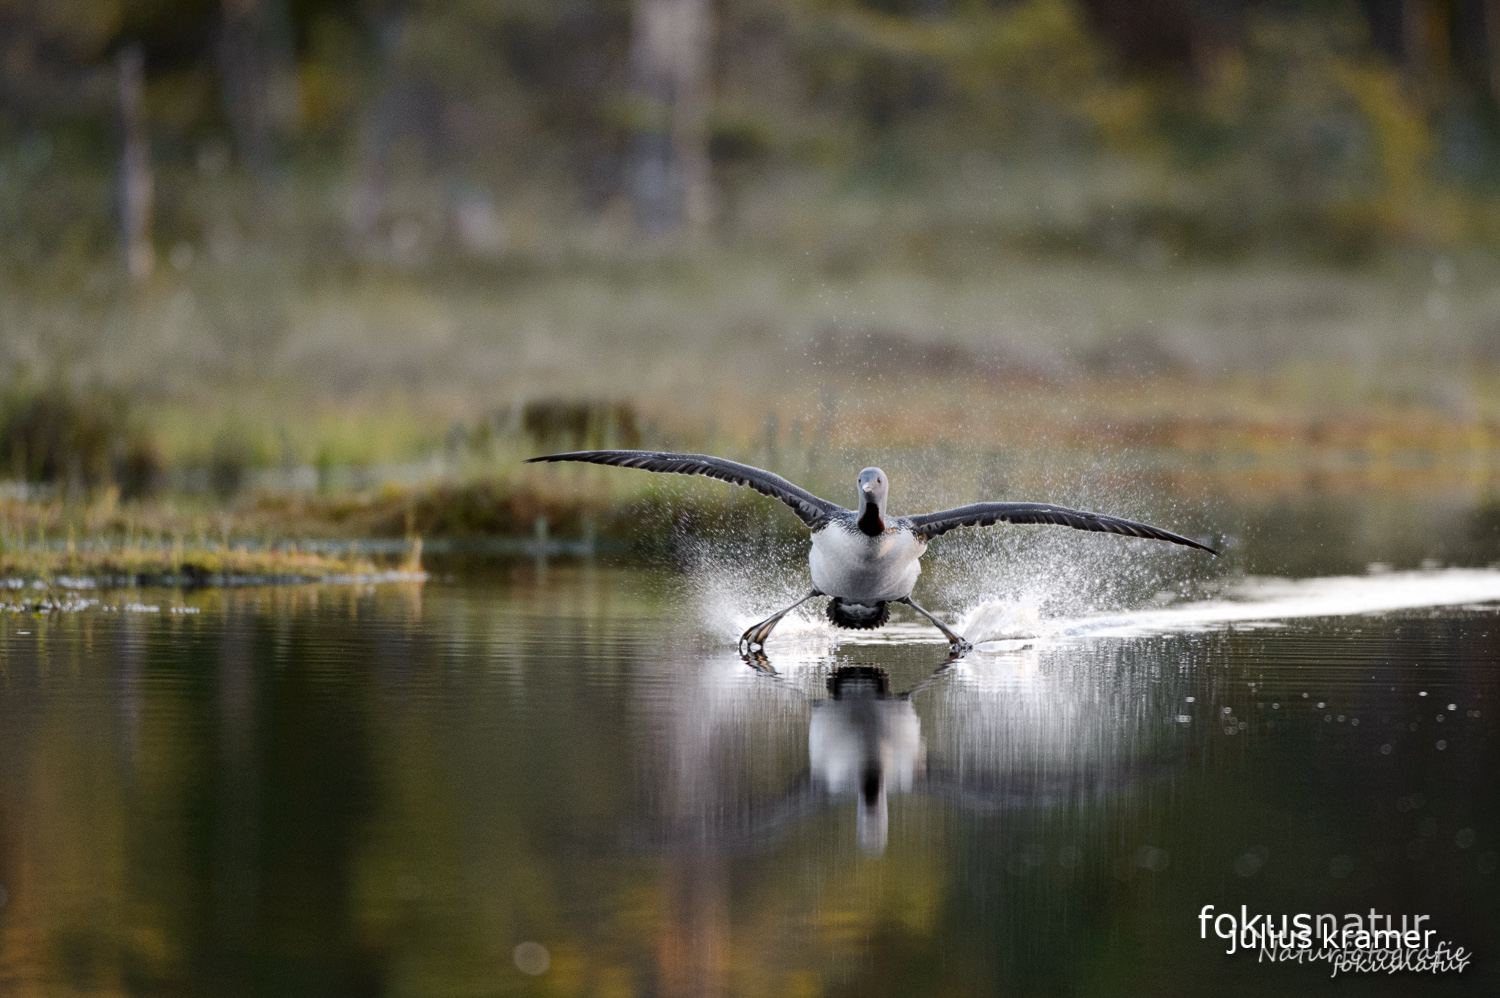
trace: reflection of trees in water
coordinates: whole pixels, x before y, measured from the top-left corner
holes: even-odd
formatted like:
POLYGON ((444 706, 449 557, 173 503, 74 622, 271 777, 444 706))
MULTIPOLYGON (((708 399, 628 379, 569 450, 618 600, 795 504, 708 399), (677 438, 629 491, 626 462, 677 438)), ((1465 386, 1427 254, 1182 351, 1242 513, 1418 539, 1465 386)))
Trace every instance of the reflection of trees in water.
POLYGON ((553 973, 587 991, 698 995, 789 992, 797 973, 894 955, 879 939, 930 940, 966 886, 953 882, 953 857, 979 839, 954 814, 1004 814, 982 832, 999 835, 1026 814, 1126 792, 1158 745, 1147 720, 1171 691, 1150 691, 1149 655, 1037 650, 968 660, 912 688, 925 669, 863 666, 762 677, 735 658, 652 659, 636 628, 649 615, 647 586, 631 591, 558 568, 547 586, 528 580, 506 601, 454 587, 239 591, 201 594, 204 603, 229 612, 176 621, 121 616, 121 629, 74 618, 45 647, 49 672, 11 652, 6 721, 0 728, 8 762, 0 771, 0 880, 10 892, 2 972, 63 975, 61 942, 82 954, 78 979, 105 988, 129 971, 148 983, 256 987, 271 960, 288 986, 406 981, 413 995, 504 990, 521 978, 510 953, 525 938, 546 944, 553 973), (1079 692, 1114 669, 1129 674, 1098 692, 1079 692), (1055 729, 1046 705, 1060 699, 1073 704, 1055 729), (627 825, 621 849, 621 824, 646 810, 656 822, 627 825), (55 693, 64 687, 98 694, 74 701, 55 693), (109 777, 124 756, 128 778, 109 777))

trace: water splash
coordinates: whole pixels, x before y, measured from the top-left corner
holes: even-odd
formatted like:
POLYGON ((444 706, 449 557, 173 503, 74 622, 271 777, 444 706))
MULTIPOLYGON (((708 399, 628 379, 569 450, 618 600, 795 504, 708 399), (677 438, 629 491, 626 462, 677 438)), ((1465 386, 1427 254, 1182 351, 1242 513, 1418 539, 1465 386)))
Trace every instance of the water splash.
MULTIPOLYGON (((811 585, 806 568, 805 544, 781 544, 768 549, 763 542, 755 544, 740 543, 716 534, 682 538, 678 545, 679 558, 686 570, 681 581, 701 620, 723 639, 735 642, 746 629, 806 595, 811 585)), ((803 605, 780 621, 773 638, 779 648, 795 646, 826 651, 834 642, 836 631, 823 616, 824 599, 818 598, 803 605)))
POLYGON ((1067 617, 1137 605, 1161 592, 1183 594, 1191 584, 1220 570, 1208 556, 1175 546, 1095 534, 1085 534, 1049 527, 976 531, 957 536, 941 550, 939 559, 928 555, 940 596, 939 604, 954 607, 972 607, 1002 597, 1009 603, 1029 606, 1045 617, 1067 617))

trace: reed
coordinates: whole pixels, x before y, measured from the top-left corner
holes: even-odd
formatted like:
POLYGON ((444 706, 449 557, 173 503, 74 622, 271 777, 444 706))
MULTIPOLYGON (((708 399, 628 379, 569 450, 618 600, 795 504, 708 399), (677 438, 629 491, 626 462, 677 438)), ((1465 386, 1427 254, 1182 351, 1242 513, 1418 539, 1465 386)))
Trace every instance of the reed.
POLYGON ((272 547, 224 546, 212 541, 203 546, 186 543, 180 534, 167 543, 141 544, 135 537, 116 542, 99 536, 77 542, 70 531, 66 544, 48 544, 43 537, 33 544, 4 543, 0 550, 0 579, 14 585, 32 583, 48 586, 142 585, 160 583, 202 585, 255 581, 298 582, 369 578, 422 578, 420 540, 415 542, 406 556, 387 566, 368 556, 324 550, 311 550, 289 542, 272 547))

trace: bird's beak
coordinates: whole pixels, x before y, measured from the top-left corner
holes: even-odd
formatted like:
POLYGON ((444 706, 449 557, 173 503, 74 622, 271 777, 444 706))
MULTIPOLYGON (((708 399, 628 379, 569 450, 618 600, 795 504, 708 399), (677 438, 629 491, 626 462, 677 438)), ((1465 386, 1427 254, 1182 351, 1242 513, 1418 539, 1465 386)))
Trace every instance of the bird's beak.
POLYGON ((861 487, 864 493, 868 494, 872 493, 874 488, 873 483, 864 483, 861 487))

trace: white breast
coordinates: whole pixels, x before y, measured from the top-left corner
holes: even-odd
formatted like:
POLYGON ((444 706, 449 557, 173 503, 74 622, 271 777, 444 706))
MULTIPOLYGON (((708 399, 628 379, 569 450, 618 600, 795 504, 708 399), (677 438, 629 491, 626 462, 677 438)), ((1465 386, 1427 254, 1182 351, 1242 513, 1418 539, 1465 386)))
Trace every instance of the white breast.
POLYGON ((888 795, 910 791, 926 754, 920 731, 920 722, 910 702, 905 700, 857 698, 851 701, 824 701, 813 714, 809 730, 809 753, 812 772, 830 794, 860 793, 857 809, 857 835, 860 848, 869 854, 878 855, 885 851, 888 834, 888 795), (872 769, 876 774, 876 792, 872 800, 864 794, 866 775, 872 769))
POLYGON ((917 538, 908 528, 892 527, 874 538, 835 522, 814 534, 809 560, 813 585, 826 595, 861 601, 885 601, 901 599, 910 595, 920 572, 919 558, 926 549, 926 542, 917 538))
POLYGON ((926 758, 919 719, 911 703, 907 700, 858 698, 851 701, 823 701, 813 713, 809 729, 809 753, 812 772, 832 795, 859 792, 863 770, 872 764, 881 771, 883 785, 897 792, 910 792, 916 772, 926 758))

